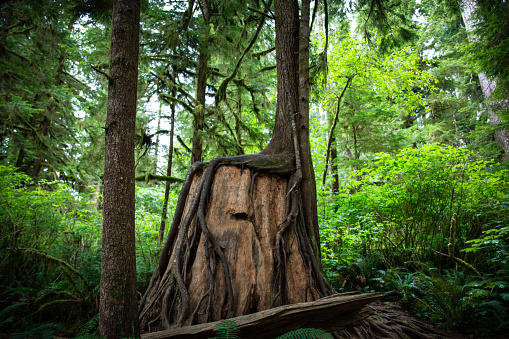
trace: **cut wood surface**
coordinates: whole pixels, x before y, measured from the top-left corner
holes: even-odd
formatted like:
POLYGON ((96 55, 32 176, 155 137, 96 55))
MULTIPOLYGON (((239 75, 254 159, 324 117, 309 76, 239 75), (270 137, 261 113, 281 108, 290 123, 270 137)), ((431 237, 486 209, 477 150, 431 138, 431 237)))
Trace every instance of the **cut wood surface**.
MULTIPOLYGON (((343 293, 323 298, 315 301, 281 306, 251 314, 237 317, 230 319, 237 323, 240 329, 240 335, 241 339, 258 338, 274 338, 286 332, 300 328, 319 328, 329 331, 339 330, 355 323, 369 316, 371 310, 365 305, 381 299, 382 295, 374 293, 363 294, 343 293)), ((145 339, 186 338, 190 339, 209 338, 213 337, 218 322, 207 323, 144 334, 140 337, 145 339)))

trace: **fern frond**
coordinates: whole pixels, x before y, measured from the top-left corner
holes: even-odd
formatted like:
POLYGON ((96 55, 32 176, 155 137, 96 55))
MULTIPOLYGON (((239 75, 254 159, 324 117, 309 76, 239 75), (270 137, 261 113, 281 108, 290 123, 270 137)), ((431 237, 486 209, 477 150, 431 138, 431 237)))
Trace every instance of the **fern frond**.
POLYGON ((13 322, 17 319, 16 318, 14 311, 19 307, 24 306, 27 304, 22 302, 20 303, 15 303, 11 305, 0 311, 0 328, 5 325, 13 322))
POLYGON ((20 248, 19 251, 22 251, 28 254, 33 254, 31 255, 37 256, 43 259, 54 263, 58 265, 63 269, 64 273, 72 274, 78 277, 82 281, 83 281, 87 289, 87 290, 91 290, 91 286, 87 279, 78 271, 72 266, 68 263, 60 259, 46 253, 40 252, 32 248, 20 248))
POLYGON ((89 336, 93 334, 97 331, 99 319, 99 313, 96 314, 96 315, 89 320, 86 324, 82 326, 78 333, 77 337, 80 337, 89 336))
POLYGON ((235 321, 231 320, 220 320, 217 325, 216 328, 216 339, 240 339, 240 330, 238 325, 235 321))
POLYGON ((34 315, 46 309, 47 308, 52 307, 56 305, 64 304, 69 303, 81 303, 81 301, 80 300, 70 299, 63 299, 59 300, 55 300, 44 304, 40 306, 38 310, 33 313, 32 315, 34 315))
POLYGON ((311 328, 303 328, 288 332, 276 338, 277 339, 331 339, 333 338, 330 334, 325 331, 321 329, 311 328))
POLYGON ((48 323, 36 327, 30 330, 28 330, 16 336, 15 339, 52 339, 54 336, 55 331, 65 332, 65 326, 61 324, 57 323, 48 323))

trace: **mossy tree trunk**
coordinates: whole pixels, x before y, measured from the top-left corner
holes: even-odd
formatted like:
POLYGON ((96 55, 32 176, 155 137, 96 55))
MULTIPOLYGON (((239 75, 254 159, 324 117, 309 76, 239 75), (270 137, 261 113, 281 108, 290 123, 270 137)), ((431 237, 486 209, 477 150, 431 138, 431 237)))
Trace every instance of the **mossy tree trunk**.
MULTIPOLYGON (((508 99, 495 102, 489 102, 486 107, 490 123, 495 127, 494 134, 495 143, 503 150, 503 158, 505 161, 509 161, 509 128, 503 126, 503 121, 498 114, 496 110, 498 108, 506 109, 509 105, 509 100, 508 99)), ((478 8, 477 0, 459 0, 461 12, 468 35, 469 41, 476 41, 480 38, 474 34, 476 22, 475 13, 478 8)), ((497 87, 497 80, 488 77, 485 72, 480 72, 478 75, 481 87, 485 100, 488 100, 497 87)))
MULTIPOLYGON (((204 40, 201 45, 198 60, 197 70, 196 99, 198 104, 194 110, 193 115, 193 127, 192 148, 191 163, 202 161, 203 155, 203 136, 202 136, 205 125, 206 85, 207 87, 208 71, 208 61, 210 57, 209 47, 211 42, 208 32, 204 30, 203 33, 204 40)), ((207 27, 210 21, 210 5, 209 0, 201 0, 200 2, 205 26, 207 27)))
POLYGON ((267 147, 259 154, 214 159, 207 163, 193 162, 185 180, 158 266, 140 303, 140 317, 142 329, 148 331, 212 321, 252 313, 285 304, 314 300, 333 292, 320 272, 319 245, 314 178, 309 141, 308 75, 309 19, 309 1, 304 1, 300 18, 298 1, 276 0, 274 4, 276 16, 277 104, 273 136, 267 147))

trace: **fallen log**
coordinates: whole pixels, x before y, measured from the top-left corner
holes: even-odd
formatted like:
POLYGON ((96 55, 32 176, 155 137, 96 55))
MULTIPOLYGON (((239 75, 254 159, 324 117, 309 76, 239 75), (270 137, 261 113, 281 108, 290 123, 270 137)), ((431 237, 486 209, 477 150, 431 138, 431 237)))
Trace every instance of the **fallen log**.
MULTIPOLYGON (((251 314, 237 317, 230 319, 236 322, 240 330, 240 338, 245 339, 255 338, 259 339, 266 338, 274 338, 284 333, 300 328, 319 328, 330 332, 339 330, 351 326, 370 315, 370 309, 365 305, 381 299, 382 295, 375 293, 362 294, 350 293, 342 293, 326 297, 315 301, 281 306, 251 314)), ((169 329, 140 335, 144 339, 178 339, 182 338, 191 339, 205 339, 214 337, 218 321, 204 324, 169 329)))

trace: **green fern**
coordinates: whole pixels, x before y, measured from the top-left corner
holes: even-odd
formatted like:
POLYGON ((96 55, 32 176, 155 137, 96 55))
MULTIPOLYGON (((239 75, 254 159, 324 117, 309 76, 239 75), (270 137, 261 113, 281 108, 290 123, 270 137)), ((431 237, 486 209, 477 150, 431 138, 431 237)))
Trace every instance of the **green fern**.
POLYGON ((240 330, 238 325, 235 321, 231 320, 220 320, 217 325, 216 328, 216 336, 212 339, 240 339, 240 330))
POLYGON ((53 339, 55 331, 64 332, 65 330, 65 326, 61 324, 57 323, 47 323, 26 331, 16 336, 14 339, 23 339, 27 338, 34 339, 53 339))
POLYGON ((276 338, 277 339, 332 339, 331 335, 325 331, 321 329, 309 328, 302 328, 292 331, 288 332, 276 338))
POLYGON ((78 333, 77 337, 79 337, 82 339, 86 339, 83 337, 89 337, 95 333, 97 332, 99 319, 99 313, 96 314, 96 315, 89 320, 86 324, 82 326, 78 333))
MULTIPOLYGON (((321 329, 309 328, 303 328, 288 332, 276 338, 277 339, 331 339, 333 338, 330 334, 325 331, 321 329)), ((240 330, 238 325, 235 321, 231 320, 220 320, 216 327, 216 335, 213 339, 240 339, 240 330)))
POLYGON ((11 305, 0 311, 0 328, 1 328, 5 325, 9 324, 15 321, 16 320, 15 311, 18 307, 24 306, 27 304, 25 303, 16 303, 11 305))

